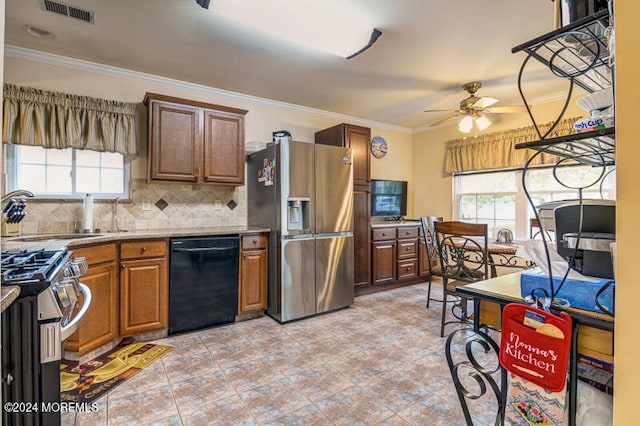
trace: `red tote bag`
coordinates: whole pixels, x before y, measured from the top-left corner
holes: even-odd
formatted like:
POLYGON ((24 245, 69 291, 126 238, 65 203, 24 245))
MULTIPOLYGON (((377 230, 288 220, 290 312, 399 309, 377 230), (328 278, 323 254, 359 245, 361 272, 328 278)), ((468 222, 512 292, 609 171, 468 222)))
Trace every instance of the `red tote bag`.
POLYGON ((565 389, 571 340, 571 318, 566 312, 561 312, 559 316, 543 310, 526 305, 513 303, 505 306, 502 315, 502 329, 499 359, 503 368, 516 375, 526 379, 550 391, 558 392, 565 389))

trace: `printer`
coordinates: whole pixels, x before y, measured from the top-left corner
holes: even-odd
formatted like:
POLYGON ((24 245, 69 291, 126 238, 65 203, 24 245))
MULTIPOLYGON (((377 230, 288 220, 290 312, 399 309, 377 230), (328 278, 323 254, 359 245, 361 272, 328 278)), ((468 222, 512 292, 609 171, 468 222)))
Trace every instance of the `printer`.
POLYGON ((584 275, 612 279, 614 278, 611 251, 611 243, 615 242, 615 200, 585 199, 582 202, 582 225, 580 225, 580 200, 566 200, 543 203, 537 207, 542 228, 554 232, 557 246, 557 252, 564 258, 568 260, 576 253, 572 268, 584 275))

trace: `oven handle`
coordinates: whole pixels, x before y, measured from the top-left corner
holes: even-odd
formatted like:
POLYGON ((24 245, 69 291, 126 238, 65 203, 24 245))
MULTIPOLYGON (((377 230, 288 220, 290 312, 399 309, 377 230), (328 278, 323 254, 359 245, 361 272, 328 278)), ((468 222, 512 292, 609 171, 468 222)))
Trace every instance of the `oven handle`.
POLYGON ((92 297, 91 291, 87 285, 79 283, 80 289, 83 296, 83 302, 82 306, 76 316, 65 326, 61 328, 61 341, 65 340, 69 337, 77 330, 80 323, 84 318, 88 310, 91 303, 92 297))

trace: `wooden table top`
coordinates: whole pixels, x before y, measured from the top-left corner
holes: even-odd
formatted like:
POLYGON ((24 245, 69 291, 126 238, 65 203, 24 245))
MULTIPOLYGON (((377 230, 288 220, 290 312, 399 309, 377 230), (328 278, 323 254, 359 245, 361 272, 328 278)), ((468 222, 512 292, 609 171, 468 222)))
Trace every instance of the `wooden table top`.
POLYGON ((514 243, 507 243, 491 242, 487 242, 487 249, 488 253, 493 254, 500 254, 515 255, 520 244, 514 243))
MULTIPOLYGON (((487 250, 489 254, 496 254, 515 255, 518 248, 524 243, 503 243, 492 241, 487 241, 487 250)), ((456 241, 454 236, 453 240, 456 247, 462 247, 464 240, 456 241)), ((469 250, 473 250, 477 247, 472 243, 465 246, 469 250)), ((484 244, 480 240, 476 241, 482 246, 484 244)), ((449 244, 450 239, 445 240, 445 244, 449 244)))

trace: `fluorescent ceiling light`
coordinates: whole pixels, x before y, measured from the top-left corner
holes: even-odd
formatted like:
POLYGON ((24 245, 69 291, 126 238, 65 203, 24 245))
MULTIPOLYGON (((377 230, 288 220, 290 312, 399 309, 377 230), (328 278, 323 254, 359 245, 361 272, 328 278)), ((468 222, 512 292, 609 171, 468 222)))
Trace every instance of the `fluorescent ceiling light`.
POLYGON ((374 28, 365 10, 358 10, 339 0, 230 0, 215 0, 209 8, 211 12, 251 29, 272 37, 305 47, 338 55, 347 58, 353 57, 374 43, 381 33, 374 28))

